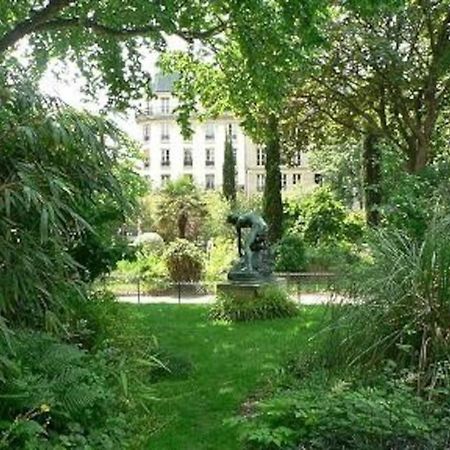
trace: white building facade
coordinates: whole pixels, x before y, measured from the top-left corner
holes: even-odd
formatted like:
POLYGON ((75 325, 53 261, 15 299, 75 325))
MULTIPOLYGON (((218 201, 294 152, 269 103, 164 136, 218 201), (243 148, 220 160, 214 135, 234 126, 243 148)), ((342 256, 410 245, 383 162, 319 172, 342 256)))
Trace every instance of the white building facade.
MULTIPOLYGON (((232 141, 236 160, 237 188, 251 194, 263 190, 265 182, 265 157, 264 150, 252 142, 239 125, 239 121, 231 115, 223 115, 207 122, 192 121, 193 135, 188 139, 183 138, 180 128, 176 121, 174 111, 178 103, 176 97, 172 95, 174 77, 158 76, 154 88, 155 98, 148 100, 136 120, 142 131, 142 141, 144 157, 140 172, 156 188, 162 187, 167 181, 186 176, 191 177, 197 185, 205 189, 221 189, 223 180, 222 173, 226 133, 231 131, 232 141)), ((282 186, 285 191, 300 185, 311 188, 320 182, 319 177, 308 169, 306 154, 300 153, 294 162, 294 166, 282 166, 282 186)))

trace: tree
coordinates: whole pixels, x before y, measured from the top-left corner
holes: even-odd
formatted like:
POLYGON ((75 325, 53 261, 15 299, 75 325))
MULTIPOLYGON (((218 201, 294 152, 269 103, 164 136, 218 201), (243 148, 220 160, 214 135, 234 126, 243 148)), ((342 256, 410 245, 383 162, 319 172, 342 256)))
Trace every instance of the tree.
POLYGON ((223 174, 223 195, 229 202, 233 204, 236 199, 236 167, 231 136, 231 131, 230 129, 226 136, 225 143, 224 155, 223 174))
POLYGON ((203 220, 206 210, 198 189, 192 181, 188 177, 183 177, 177 180, 169 182, 160 192, 157 209, 157 222, 156 231, 167 241, 171 241, 176 238, 196 240, 200 234, 203 220))
MULTIPOLYGON (((280 131, 278 122, 293 87, 298 80, 296 68, 307 63, 308 55, 312 48, 319 43, 318 26, 326 15, 326 2, 319 1, 295 3, 259 0, 233 3, 228 12, 227 29, 222 36, 212 43, 213 52, 206 61, 202 54, 173 53, 165 56, 161 62, 162 68, 169 72, 176 72, 181 75, 175 90, 182 103, 178 110, 181 125, 186 133, 190 131, 187 122, 192 113, 206 114, 198 111, 200 103, 207 112, 214 116, 229 109, 242 120, 242 125, 255 142, 266 146, 268 161, 280 162, 280 131)), ((280 193, 275 194, 274 190, 281 188, 279 170, 269 163, 271 170, 266 173, 266 185, 270 188, 271 202, 266 198, 268 225, 273 230, 272 239, 278 239, 282 218, 277 212, 282 210, 280 193)))
POLYGON ((283 229, 283 207, 281 193, 280 150, 280 142, 278 132, 278 122, 275 115, 270 115, 270 127, 271 131, 269 140, 266 147, 266 179, 263 202, 264 208, 264 214, 269 224, 269 241, 276 242, 282 237, 283 229))
POLYGON ((299 123, 315 122, 314 128, 318 130, 320 122, 332 121, 348 132, 361 136, 376 135, 379 139, 398 149, 405 159, 405 169, 410 173, 418 173, 432 161, 435 155, 434 143, 436 127, 442 116, 448 114, 450 47, 450 5, 448 1, 435 2, 426 0, 418 1, 405 1, 389 7, 381 5, 374 14, 359 8, 339 6, 332 21, 325 30, 329 46, 318 53, 314 63, 318 69, 309 78, 308 84, 300 86, 295 104, 303 110, 299 123))
POLYGON ((176 34, 186 40, 205 39, 221 31, 225 26, 212 1, 197 1, 172 0, 161 2, 152 2, 144 0, 129 0, 125 5, 119 0, 106 0, 100 2, 96 0, 25 0, 18 2, 2 2, 0 6, 0 64, 6 65, 10 59, 11 52, 22 39, 28 38, 32 68, 42 71, 51 58, 75 62, 87 80, 89 92, 94 96, 100 87, 106 87, 109 103, 119 107, 127 106, 131 100, 141 98, 143 91, 149 89, 149 76, 141 66, 142 52, 165 48, 165 36, 176 34))

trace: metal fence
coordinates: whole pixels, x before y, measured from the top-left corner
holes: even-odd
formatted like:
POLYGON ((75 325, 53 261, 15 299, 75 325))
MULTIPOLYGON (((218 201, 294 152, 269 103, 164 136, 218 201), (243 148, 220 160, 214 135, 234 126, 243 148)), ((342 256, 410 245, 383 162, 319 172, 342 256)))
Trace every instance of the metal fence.
MULTIPOLYGON (((102 287, 107 288, 123 299, 139 303, 165 301, 175 302, 180 304, 184 301, 198 303, 211 301, 215 295, 217 284, 225 282, 224 280, 189 282, 172 282, 161 279, 154 279, 150 280, 139 276, 128 276, 115 274, 104 278, 100 283, 102 287)), ((282 282, 293 296, 300 300, 308 295, 321 295, 333 293, 336 278, 336 274, 327 272, 295 272, 275 273, 276 278, 282 282)))

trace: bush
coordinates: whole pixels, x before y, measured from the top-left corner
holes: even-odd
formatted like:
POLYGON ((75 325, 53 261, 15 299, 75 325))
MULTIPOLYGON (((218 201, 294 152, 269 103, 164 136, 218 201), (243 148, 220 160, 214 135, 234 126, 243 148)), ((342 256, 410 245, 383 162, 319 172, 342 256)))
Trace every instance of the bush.
POLYGON ((219 294, 210 312, 210 318, 214 320, 239 321, 248 321, 292 317, 298 314, 298 306, 289 296, 287 292, 275 286, 268 286, 258 295, 253 298, 237 298, 223 294, 219 294))
POLYGON ((217 238, 212 241, 212 245, 207 257, 205 269, 205 280, 209 282, 214 282, 226 278, 226 275, 230 268, 237 253, 235 241, 224 238, 217 238))
POLYGON ((449 422, 446 411, 433 410, 427 402, 414 394, 411 390, 402 384, 384 383, 374 387, 354 386, 350 383, 340 382, 328 385, 320 381, 306 384, 301 387, 278 395, 271 399, 258 403, 252 416, 242 418, 236 422, 241 426, 242 437, 248 448, 261 450, 282 449, 297 449, 322 450, 335 449, 376 450, 393 449, 391 450, 418 449, 426 450, 446 448, 450 442, 448 430, 449 422))
MULTIPOLYGON (((387 359, 394 361, 398 368, 409 368, 413 374, 418 392, 423 392, 429 386, 439 386, 443 381, 443 376, 450 360, 450 335, 448 331, 450 320, 450 220, 446 218, 436 220, 428 227, 423 241, 417 241, 400 231, 386 230, 377 232, 371 242, 371 260, 353 270, 348 284, 344 289, 344 294, 352 299, 357 305, 343 308, 326 334, 333 348, 333 356, 339 354, 340 358, 332 358, 341 367, 359 365, 374 370, 384 364, 387 359)), ((324 351, 324 360, 330 360, 324 351)))
POLYGON ((299 272, 305 269, 305 251, 302 236, 298 233, 289 233, 282 238, 276 249, 276 264, 275 266, 277 271, 286 272, 299 272))
MULTIPOLYGON (((142 338, 138 330, 134 330, 123 306, 119 308, 109 294, 99 293, 79 309, 77 320, 64 324, 64 341, 47 333, 25 329, 17 330, 6 339, 0 339, 0 448, 24 449, 69 448, 89 449, 140 448, 148 437, 149 407, 154 400, 151 384, 154 374, 163 366, 157 356, 164 354, 155 341, 142 338)), ((170 370, 180 372, 181 362, 176 362, 173 357, 167 363, 170 370)))
POLYGON ((105 367, 105 361, 93 358, 75 346, 62 343, 47 334, 25 331, 16 334, 13 342, 14 354, 14 365, 7 376, 0 385, 0 395, 2 399, 0 407, 0 448, 118 448, 125 434, 126 421, 119 409, 120 402, 108 380, 108 372, 105 367), (115 415, 110 415, 111 410, 115 410, 115 415))
POLYGON ((175 282, 184 282, 199 281, 201 278, 203 267, 203 254, 193 243, 183 239, 178 239, 170 244, 165 254, 166 263, 168 268, 170 279, 175 282))
POLYGON ((349 265, 356 263, 359 259, 358 252, 354 245, 347 242, 339 242, 324 242, 312 247, 307 248, 304 256, 308 270, 312 272, 333 271, 337 271, 342 272, 349 265))

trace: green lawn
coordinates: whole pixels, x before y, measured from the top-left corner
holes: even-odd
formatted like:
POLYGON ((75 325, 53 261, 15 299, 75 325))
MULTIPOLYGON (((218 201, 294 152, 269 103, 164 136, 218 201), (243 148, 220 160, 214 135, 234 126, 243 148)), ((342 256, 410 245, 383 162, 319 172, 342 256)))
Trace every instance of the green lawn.
POLYGON ((193 365, 193 371, 187 377, 176 379, 167 378, 154 384, 159 401, 155 404, 154 413, 161 428, 152 435, 147 448, 157 450, 231 450, 240 448, 236 434, 224 421, 239 412, 240 405, 253 394, 266 385, 270 377, 288 355, 301 350, 307 338, 313 334, 321 320, 324 309, 320 307, 306 307, 298 318, 238 324, 216 324, 207 320, 207 310, 204 306, 143 305, 128 307, 131 311, 135 327, 143 334, 153 335, 157 337, 161 347, 176 355, 189 358, 193 365))

